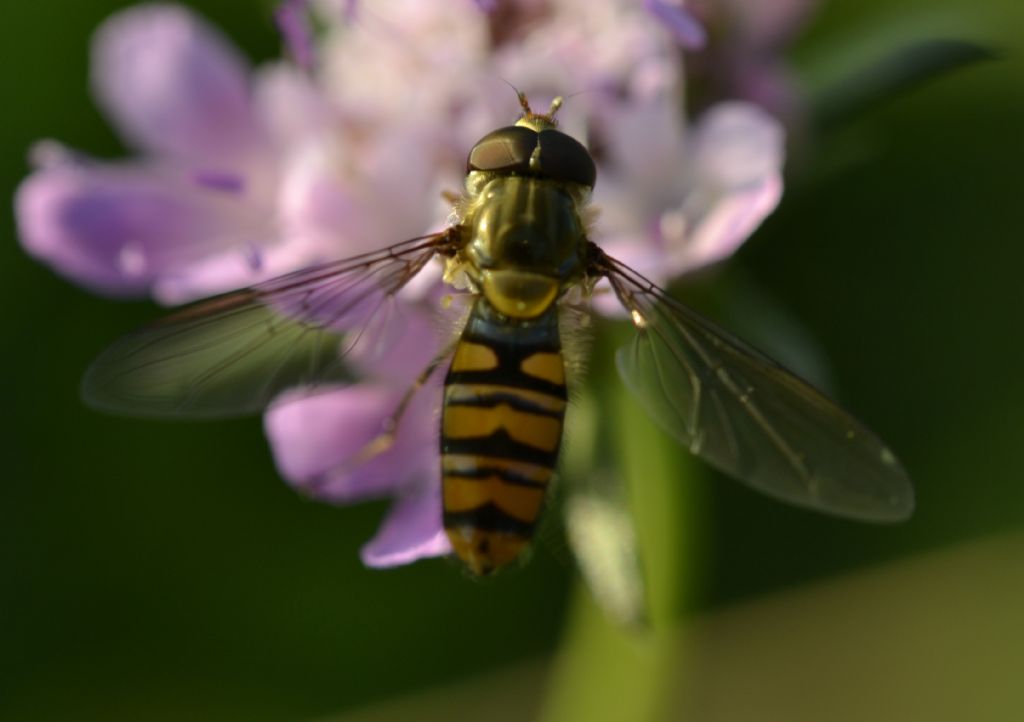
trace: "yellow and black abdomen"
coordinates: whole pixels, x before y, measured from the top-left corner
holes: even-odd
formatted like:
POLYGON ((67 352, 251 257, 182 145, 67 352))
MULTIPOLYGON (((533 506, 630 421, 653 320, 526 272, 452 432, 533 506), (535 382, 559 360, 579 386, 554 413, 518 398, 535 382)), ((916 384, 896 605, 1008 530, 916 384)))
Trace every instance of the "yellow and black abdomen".
POLYGON ((485 298, 478 298, 456 349, 445 383, 441 438, 444 523, 454 551, 475 574, 486 574, 514 560, 532 538, 558 458, 567 398, 556 305, 532 320, 513 320, 496 313, 485 298))

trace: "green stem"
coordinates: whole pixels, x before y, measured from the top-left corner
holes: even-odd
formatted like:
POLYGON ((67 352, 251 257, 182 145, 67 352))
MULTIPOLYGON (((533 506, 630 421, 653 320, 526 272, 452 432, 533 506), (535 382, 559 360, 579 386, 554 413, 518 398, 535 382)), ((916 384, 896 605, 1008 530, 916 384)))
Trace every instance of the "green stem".
MULTIPOLYGON (((599 416, 625 486, 645 582, 647 621, 641 628, 624 626, 609 619, 582 583, 577 584, 563 643, 555 664, 541 720, 545 722, 592 722, 632 720, 656 722, 668 716, 667 701, 678 672, 683 640, 681 618, 685 592, 692 579, 694 486, 688 482, 691 471, 689 457, 650 421, 620 382, 612 381, 595 390, 599 416)), ((609 380, 614 374, 604 374, 598 377, 609 380)))

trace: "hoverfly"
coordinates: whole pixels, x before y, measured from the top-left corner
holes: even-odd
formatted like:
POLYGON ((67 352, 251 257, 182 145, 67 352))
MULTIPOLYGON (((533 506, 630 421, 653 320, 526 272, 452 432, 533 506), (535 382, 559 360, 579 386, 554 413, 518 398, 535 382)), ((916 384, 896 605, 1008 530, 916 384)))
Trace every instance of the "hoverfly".
MULTIPOLYGON (((195 305, 116 342, 96 360, 84 379, 84 397, 92 406, 113 412, 163 416, 212 416, 261 410, 284 390, 352 381, 347 355, 403 287, 435 258, 444 261, 446 281, 462 280, 472 302, 461 335, 424 372, 417 386, 446 362, 440 433, 443 522, 454 552, 474 574, 486 574, 513 561, 531 540, 559 457, 567 396, 559 317, 571 295, 587 298, 604 279, 636 327, 634 340, 616 354, 620 378, 662 429, 710 464, 762 492, 794 504, 875 523, 905 519, 913 508, 913 488, 895 456, 873 433, 802 380, 693 312, 636 272, 603 252, 587 235, 583 214, 597 176, 594 161, 584 145, 556 128, 557 98, 546 113, 534 113, 520 92, 521 119, 484 136, 469 152, 465 188, 448 229, 368 254, 303 270, 195 305)), ((413 388, 396 410, 391 426, 398 425, 413 388)))

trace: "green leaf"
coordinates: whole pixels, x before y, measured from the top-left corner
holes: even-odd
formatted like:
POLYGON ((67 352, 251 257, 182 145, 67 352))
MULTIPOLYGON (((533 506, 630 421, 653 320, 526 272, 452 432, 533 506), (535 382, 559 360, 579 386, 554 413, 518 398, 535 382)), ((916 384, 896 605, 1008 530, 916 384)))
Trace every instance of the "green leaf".
POLYGON ((961 68, 997 58, 999 53, 988 47, 968 41, 952 39, 933 39, 914 43, 895 50, 827 85, 811 97, 811 110, 815 125, 821 129, 829 129, 847 122, 869 110, 883 104, 924 84, 961 68))

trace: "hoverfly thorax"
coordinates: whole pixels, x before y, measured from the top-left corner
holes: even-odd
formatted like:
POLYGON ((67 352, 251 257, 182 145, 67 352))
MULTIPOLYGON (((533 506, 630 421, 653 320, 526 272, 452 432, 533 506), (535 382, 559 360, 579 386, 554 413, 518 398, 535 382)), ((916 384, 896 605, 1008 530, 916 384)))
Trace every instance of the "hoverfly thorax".
POLYGON ((558 130, 554 115, 562 100, 557 98, 547 114, 533 113, 521 97, 525 113, 517 124, 492 131, 475 144, 467 159, 466 201, 463 221, 468 237, 465 253, 466 271, 496 311, 512 318, 534 318, 545 312, 564 290, 580 277, 584 269, 586 237, 581 211, 597 178, 594 162, 586 148, 574 138, 558 130))

